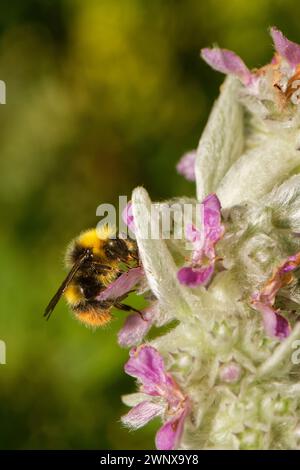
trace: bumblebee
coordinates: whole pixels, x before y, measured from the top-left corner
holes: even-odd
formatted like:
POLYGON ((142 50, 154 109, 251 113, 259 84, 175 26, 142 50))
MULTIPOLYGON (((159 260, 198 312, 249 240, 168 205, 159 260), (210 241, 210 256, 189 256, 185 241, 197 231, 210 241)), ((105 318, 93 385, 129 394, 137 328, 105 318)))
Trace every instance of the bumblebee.
POLYGON ((45 310, 44 316, 49 319, 56 305, 63 295, 75 315, 82 323, 88 326, 99 327, 108 323, 112 317, 111 311, 113 307, 126 311, 139 311, 121 302, 128 294, 121 297, 101 301, 97 299, 100 293, 122 274, 126 270, 139 265, 138 252, 136 242, 131 239, 123 239, 116 235, 115 231, 106 226, 99 230, 93 229, 83 232, 70 244, 66 254, 66 262, 69 272, 56 293, 50 301, 45 310))

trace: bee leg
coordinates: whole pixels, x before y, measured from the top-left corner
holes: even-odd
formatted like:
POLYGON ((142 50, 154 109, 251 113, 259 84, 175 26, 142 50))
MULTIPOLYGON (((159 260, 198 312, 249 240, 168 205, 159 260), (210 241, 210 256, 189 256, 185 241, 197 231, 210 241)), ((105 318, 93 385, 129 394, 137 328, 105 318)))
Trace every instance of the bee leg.
POLYGON ((125 304, 119 302, 114 304, 115 307, 123 311, 128 312, 132 311, 138 313, 142 319, 142 320, 146 321, 146 319, 143 314, 144 313, 137 309, 135 309, 135 308, 125 304))
POLYGON ((112 270, 112 267, 108 265, 100 263, 94 263, 94 266, 98 269, 105 270, 103 271, 108 271, 112 270))
POLYGON ((133 293, 136 291, 133 289, 129 291, 119 297, 118 298, 118 303, 121 304, 121 300, 122 301, 126 298, 127 298, 129 294, 133 293))

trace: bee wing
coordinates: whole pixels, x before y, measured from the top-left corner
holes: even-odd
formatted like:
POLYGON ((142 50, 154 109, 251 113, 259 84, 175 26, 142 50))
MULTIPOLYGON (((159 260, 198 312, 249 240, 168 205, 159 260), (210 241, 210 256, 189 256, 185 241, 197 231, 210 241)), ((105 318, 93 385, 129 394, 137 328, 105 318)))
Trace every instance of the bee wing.
POLYGON ((89 255, 90 254, 86 251, 78 260, 73 266, 68 274, 55 294, 51 300, 46 308, 43 316, 48 320, 50 317, 56 305, 65 291, 68 286, 81 266, 82 264, 89 255))

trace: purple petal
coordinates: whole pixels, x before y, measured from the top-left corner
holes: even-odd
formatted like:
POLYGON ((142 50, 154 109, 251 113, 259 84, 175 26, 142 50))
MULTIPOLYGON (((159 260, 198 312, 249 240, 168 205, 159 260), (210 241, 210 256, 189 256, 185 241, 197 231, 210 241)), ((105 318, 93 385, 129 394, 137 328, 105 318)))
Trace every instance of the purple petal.
POLYGON ((120 346, 125 347, 131 347, 136 345, 140 343, 146 335, 154 322, 159 311, 158 308, 158 304, 157 302, 142 311, 143 318, 137 313, 132 314, 127 317, 124 324, 122 328, 118 334, 118 342, 120 346))
POLYGON ((290 272, 294 270, 299 268, 300 262, 300 253, 296 253, 295 255, 292 255, 287 258, 286 263, 285 261, 279 269, 279 273, 285 273, 290 272))
POLYGON ((221 205, 219 200, 216 194, 212 193, 204 199, 203 203, 203 215, 204 233, 204 237, 207 245, 215 244, 222 236, 224 232, 224 228, 221 224, 221 205))
POLYGON ((254 308, 255 308, 262 313, 265 330, 268 336, 282 340, 289 336, 291 332, 291 328, 286 318, 277 313, 270 305, 265 305, 259 302, 254 304, 254 308))
POLYGON ((202 217, 202 226, 200 231, 192 224, 187 226, 186 233, 186 238, 193 243, 192 266, 181 268, 176 275, 180 283, 192 287, 196 287, 199 285, 206 285, 210 280, 213 275, 216 255, 215 254, 215 244, 220 240, 224 233, 224 227, 221 223, 221 204, 216 194, 212 193, 205 198, 201 205, 202 217))
POLYGON ((141 342, 146 335, 150 328, 151 328, 152 322, 144 319, 137 313, 133 313, 135 314, 130 315, 126 318, 125 322, 122 328, 118 334, 118 342, 120 346, 125 347, 130 347, 135 346, 141 342))
POLYGON ((130 291, 137 283, 141 281, 144 275, 143 267, 135 267, 137 268, 132 268, 122 274, 114 281, 104 290, 96 297, 96 300, 99 301, 110 299, 115 299, 122 296, 130 291))
POLYGON ((214 262, 212 264, 206 267, 195 268, 189 267, 184 267, 180 269, 177 273, 177 277, 180 283, 184 285, 191 287, 196 287, 200 285, 206 285, 209 281, 214 271, 214 262))
POLYGON ((195 166, 196 154, 196 150, 194 150, 184 154, 179 161, 176 167, 178 173, 184 176, 187 180, 191 181, 195 181, 195 166))
POLYGON ((156 417, 162 414, 164 410, 164 406, 161 404, 154 403, 147 401, 143 401, 130 410, 128 413, 121 418, 122 423, 127 426, 132 428, 137 429, 145 425, 151 420, 156 417))
POLYGON ((193 243, 199 242, 201 239, 201 234, 199 230, 192 224, 188 224, 186 228, 186 239, 189 241, 193 243))
POLYGON ((281 56, 287 60, 292 67, 296 67, 300 62, 300 45, 287 39, 280 30, 279 31, 276 27, 272 27, 270 31, 274 44, 276 50, 281 56))
POLYGON ((143 384, 142 391, 150 395, 157 396, 162 396, 162 391, 171 386, 171 378, 167 373, 166 375, 163 359, 156 349, 150 346, 143 346, 130 350, 130 359, 125 365, 125 372, 130 375, 138 379, 143 384))
POLYGON ((289 323, 287 319, 281 315, 276 312, 275 311, 276 319, 276 323, 275 336, 282 340, 289 336, 291 332, 291 328, 289 323))
POLYGON ((251 84, 254 77, 240 57, 233 52, 229 50, 217 48, 204 48, 201 52, 202 57, 210 66, 216 70, 225 74, 232 74, 238 77, 246 86, 251 84))
POLYGON ((218 218, 220 217, 221 205, 220 201, 219 199, 215 193, 211 193, 203 200, 203 204, 206 210, 209 210, 215 213, 215 215, 216 213, 218 218))
POLYGON ((181 417, 166 422, 159 430, 156 435, 155 443, 158 450, 172 450, 176 449, 180 440, 183 430, 186 413, 187 412, 183 411, 180 416, 181 417))
POLYGON ((126 206, 123 211, 122 214, 122 218, 124 222, 133 233, 135 233, 135 226, 133 213, 132 209, 132 205, 131 200, 126 206))

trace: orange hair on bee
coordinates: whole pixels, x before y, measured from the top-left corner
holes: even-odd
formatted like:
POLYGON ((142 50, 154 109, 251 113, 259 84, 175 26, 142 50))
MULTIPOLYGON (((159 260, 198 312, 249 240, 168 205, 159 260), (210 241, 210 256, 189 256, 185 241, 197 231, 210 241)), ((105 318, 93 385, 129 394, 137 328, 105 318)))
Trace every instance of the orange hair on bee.
POLYGON ((102 327, 110 322, 112 318, 112 316, 109 310, 108 310, 86 309, 88 310, 76 311, 75 314, 79 321, 83 323, 87 326, 90 326, 94 328, 102 327))

